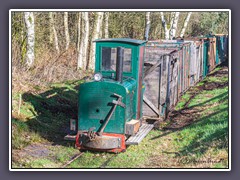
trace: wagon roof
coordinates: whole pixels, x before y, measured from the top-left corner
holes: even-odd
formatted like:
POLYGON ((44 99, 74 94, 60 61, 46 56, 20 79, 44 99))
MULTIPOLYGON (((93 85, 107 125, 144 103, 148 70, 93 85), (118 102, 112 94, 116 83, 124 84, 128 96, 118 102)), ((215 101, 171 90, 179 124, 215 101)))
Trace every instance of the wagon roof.
POLYGON ((139 45, 146 43, 146 41, 134 39, 126 38, 110 38, 108 39, 97 39, 93 42, 117 42, 128 43, 132 44, 139 45))

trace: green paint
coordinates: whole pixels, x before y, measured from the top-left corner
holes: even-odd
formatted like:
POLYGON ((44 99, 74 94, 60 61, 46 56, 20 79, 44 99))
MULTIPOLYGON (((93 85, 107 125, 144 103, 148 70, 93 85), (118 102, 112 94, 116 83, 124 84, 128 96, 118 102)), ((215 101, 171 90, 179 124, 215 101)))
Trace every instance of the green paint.
POLYGON ((104 81, 98 82, 93 81, 80 85, 79 94, 79 122, 78 126, 79 130, 83 131, 87 131, 89 128, 94 127, 96 128, 95 131, 99 130, 102 124, 102 122, 106 120, 107 115, 110 111, 113 105, 111 102, 118 99, 112 95, 115 93, 123 97, 122 102, 126 104, 126 108, 118 106, 112 116, 104 132, 113 133, 118 133, 123 134, 125 130, 125 122, 130 120, 132 118, 134 111, 132 104, 131 97, 129 96, 133 96, 136 91, 136 81, 130 78, 125 78, 122 84, 116 82, 112 80, 106 79, 104 81))
POLYGON ((216 37, 216 64, 219 64, 219 37, 216 37))
POLYGON ((227 41, 227 36, 216 36, 216 64, 218 64, 224 61, 225 56, 227 52, 227 49, 224 48, 224 42, 227 41))
POLYGON ((204 41, 204 44, 203 49, 204 47, 203 52, 203 77, 207 77, 206 76, 208 73, 208 53, 209 41, 204 41))
MULTIPOLYGON (((96 50, 95 73, 101 73, 103 76, 103 80, 99 82, 93 80, 93 81, 88 82, 81 85, 79 91, 78 124, 78 129, 81 131, 88 131, 90 127, 95 127, 94 131, 98 131, 101 127, 111 109, 113 105, 110 103, 114 100, 118 99, 112 95, 115 93, 120 95, 123 97, 122 102, 126 104, 126 108, 118 106, 117 107, 105 129, 104 132, 111 133, 125 134, 125 123, 132 119, 136 119, 137 113, 138 97, 144 94, 138 94, 139 68, 139 61, 140 47, 145 46, 145 41, 136 40, 130 39, 106 39, 96 40, 96 50), (116 73, 114 66, 110 66, 106 68, 106 62, 103 63, 103 58, 107 58, 105 57, 108 56, 110 65, 114 59, 116 59, 116 47, 123 47, 127 51, 131 52, 131 55, 129 61, 131 67, 129 71, 124 70, 123 75, 123 81, 122 83, 115 81, 116 73), (101 64, 105 63, 105 67, 101 64)), ((142 117, 142 102, 140 102, 141 106, 140 111, 142 117)))

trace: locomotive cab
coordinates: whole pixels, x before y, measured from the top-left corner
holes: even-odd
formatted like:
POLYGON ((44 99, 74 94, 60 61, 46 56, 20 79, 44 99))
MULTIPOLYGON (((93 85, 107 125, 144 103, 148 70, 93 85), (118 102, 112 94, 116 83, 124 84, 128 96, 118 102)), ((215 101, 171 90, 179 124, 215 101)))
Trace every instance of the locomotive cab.
POLYGON ((145 41, 130 39, 100 39, 95 41, 96 45, 96 49, 95 72, 94 76, 91 80, 80 85, 79 90, 78 115, 78 123, 76 139, 76 147, 82 150, 94 150, 116 152, 121 152, 126 150, 126 145, 131 144, 138 144, 148 132, 152 129, 153 125, 142 125, 142 108, 144 87, 143 82, 143 73, 144 49, 145 41))

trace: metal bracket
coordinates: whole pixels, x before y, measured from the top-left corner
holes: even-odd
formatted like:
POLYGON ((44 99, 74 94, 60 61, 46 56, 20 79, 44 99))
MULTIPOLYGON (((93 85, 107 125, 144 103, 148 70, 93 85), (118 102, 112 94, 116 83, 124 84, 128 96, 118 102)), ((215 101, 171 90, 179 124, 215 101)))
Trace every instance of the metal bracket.
POLYGON ((96 136, 96 134, 92 131, 96 128, 95 127, 91 127, 91 129, 90 127, 87 133, 87 137, 89 138, 89 141, 91 141, 95 140, 96 136))
POLYGON ((113 100, 112 103, 116 105, 118 105, 124 108, 126 107, 126 105, 120 101, 113 100))

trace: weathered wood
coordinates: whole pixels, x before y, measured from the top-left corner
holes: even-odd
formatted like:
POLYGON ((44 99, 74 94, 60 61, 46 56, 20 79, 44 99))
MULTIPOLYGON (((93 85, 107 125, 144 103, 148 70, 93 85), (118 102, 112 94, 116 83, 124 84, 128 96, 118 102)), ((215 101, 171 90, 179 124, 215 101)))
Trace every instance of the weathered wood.
POLYGON ((144 72, 144 78, 152 72, 161 64, 162 57, 161 55, 161 59, 154 64, 153 66, 146 70, 146 72, 144 72))
POLYGON ((166 56, 170 56, 171 53, 174 52, 174 49, 170 49, 165 50, 165 48, 161 48, 152 46, 151 41, 149 46, 146 47, 145 72, 144 81, 145 87, 145 91, 144 96, 152 103, 144 103, 143 108, 143 115, 151 117, 158 117, 160 116, 163 109, 161 108, 163 108, 161 104, 165 102, 166 101, 165 97, 167 86, 166 78, 165 78, 167 74, 166 61, 166 56))
POLYGON ((143 124, 140 128, 138 133, 133 136, 131 136, 131 137, 127 139, 126 144, 127 145, 138 145, 151 130, 154 126, 153 124, 143 124))
POLYGON ((127 135, 132 135, 136 134, 139 129, 140 125, 140 121, 138 120, 132 119, 132 120, 126 123, 126 127, 125 131, 127 135))
POLYGON ((143 100, 145 103, 147 105, 153 110, 156 115, 159 115, 159 109, 156 107, 154 105, 147 97, 143 95, 143 100))

